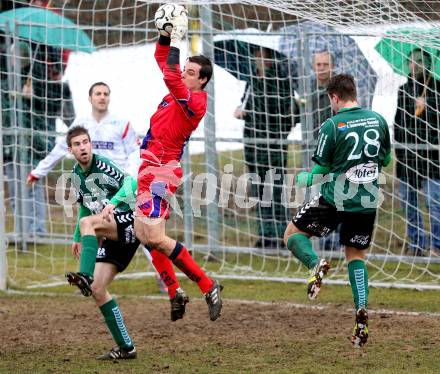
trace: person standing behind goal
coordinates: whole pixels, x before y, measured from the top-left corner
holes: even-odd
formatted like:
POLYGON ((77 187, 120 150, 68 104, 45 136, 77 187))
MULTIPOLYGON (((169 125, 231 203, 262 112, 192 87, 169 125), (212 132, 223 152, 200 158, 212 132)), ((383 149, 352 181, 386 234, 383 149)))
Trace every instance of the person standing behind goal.
MULTIPOLYGON (((137 237, 142 243, 161 255, 153 262, 171 291, 175 290, 178 284, 173 269, 173 264, 183 272, 189 279, 196 282, 208 305, 210 319, 214 321, 220 317, 222 302, 220 293, 222 288, 217 282, 209 278, 193 259, 186 248, 179 242, 166 235, 166 221, 169 217, 169 200, 177 190, 183 174, 180 162, 186 143, 206 113, 207 105, 207 94, 204 90, 212 75, 213 68, 210 60, 204 56, 189 56, 182 73, 179 66, 180 54, 180 44, 188 28, 188 21, 184 8, 181 14, 175 17, 171 34, 164 30, 160 30, 159 40, 156 45, 155 58, 158 64, 169 92, 161 101, 156 111, 150 119, 150 127, 141 147, 142 162, 138 175, 138 192, 136 204, 135 231, 137 237)), ((172 311, 180 307, 182 317, 188 300, 186 294, 177 294, 171 300, 172 311)))
MULTIPOLYGON (((83 117, 77 117, 71 126, 82 126, 89 130, 91 138, 94 152, 110 159, 132 175, 135 178, 139 164, 139 144, 136 133, 128 120, 114 115, 109 110, 111 91, 109 86, 104 82, 96 82, 89 87, 88 98, 91 105, 91 114, 83 117)), ((46 176, 57 164, 60 161, 69 155, 68 146, 64 138, 57 142, 55 146, 51 151, 28 175, 28 183, 32 183, 46 176)))
POLYGON ((327 88, 331 105, 336 114, 324 122, 319 131, 318 143, 312 159, 316 164, 311 172, 300 173, 297 177, 297 184, 301 186, 310 186, 317 183, 322 183, 320 193, 299 209, 286 229, 284 239, 286 246, 313 274, 309 279, 307 292, 310 299, 316 298, 321 287, 323 278, 330 268, 330 263, 323 258, 320 259, 312 247, 310 236, 324 237, 334 230, 340 224, 340 244, 345 246, 345 254, 355 307, 355 324, 352 335, 352 342, 355 347, 362 347, 368 340, 368 273, 365 263, 365 250, 369 247, 374 230, 376 213, 380 200, 378 181, 381 168, 391 162, 391 150, 389 128, 383 117, 374 111, 363 109, 358 106, 355 82, 351 75, 341 74, 332 77, 327 88))

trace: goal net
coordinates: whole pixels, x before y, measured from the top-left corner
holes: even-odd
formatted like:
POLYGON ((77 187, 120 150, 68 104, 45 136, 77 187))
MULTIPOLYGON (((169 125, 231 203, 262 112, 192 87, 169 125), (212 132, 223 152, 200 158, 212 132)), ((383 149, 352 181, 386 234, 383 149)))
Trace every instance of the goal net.
MULTIPOLYGON (((318 1, 249 0, 239 1, 193 1, 187 7, 190 19, 189 32, 182 58, 202 52, 215 62, 214 76, 207 88, 209 95, 208 112, 202 124, 193 135, 181 160, 186 174, 173 205, 173 213, 168 223, 169 235, 185 243, 207 271, 218 277, 287 281, 304 281, 307 272, 282 244, 283 233, 295 210, 318 192, 317 188, 301 189, 294 185, 294 175, 313 166, 312 157, 320 124, 331 114, 324 84, 333 73, 351 73, 356 79, 360 105, 383 114, 393 135, 393 162, 382 172, 383 202, 378 212, 375 234, 367 255, 370 283, 377 286, 440 289, 440 192, 439 159, 440 53, 438 19, 440 7, 436 1, 318 1), (411 64, 424 68, 420 79, 408 78, 411 64)), ((52 0, 48 1, 3 1, 0 17, 1 109, 0 115, 3 163, 0 231, 4 232, 0 255, 0 288, 33 289, 63 284, 63 273, 78 268, 70 252, 77 210, 72 203, 72 192, 62 177, 75 164, 70 157, 64 158, 31 188, 26 182, 29 174, 49 153, 76 117, 90 115, 89 86, 101 80, 111 87, 110 113, 130 121, 140 138, 147 134, 149 119, 166 91, 153 55, 157 32, 152 21, 159 3, 151 1, 117 0, 109 1, 52 0), (21 16, 27 10, 30 15, 34 8, 48 13, 41 17, 21 16)), ((328 283, 343 284, 349 281, 337 231, 326 239, 313 239, 314 248, 333 263, 328 283)), ((140 250, 124 274, 135 276, 152 273, 153 269, 140 250)))

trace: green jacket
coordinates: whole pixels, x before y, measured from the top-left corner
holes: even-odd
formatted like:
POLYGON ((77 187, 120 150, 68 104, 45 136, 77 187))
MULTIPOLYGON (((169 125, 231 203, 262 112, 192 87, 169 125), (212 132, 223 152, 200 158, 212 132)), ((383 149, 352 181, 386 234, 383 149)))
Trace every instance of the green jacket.
POLYGON ((286 139, 298 116, 298 110, 293 98, 292 80, 276 67, 272 69, 267 68, 265 72, 265 78, 253 76, 247 85, 243 98, 245 114, 244 138, 286 139))

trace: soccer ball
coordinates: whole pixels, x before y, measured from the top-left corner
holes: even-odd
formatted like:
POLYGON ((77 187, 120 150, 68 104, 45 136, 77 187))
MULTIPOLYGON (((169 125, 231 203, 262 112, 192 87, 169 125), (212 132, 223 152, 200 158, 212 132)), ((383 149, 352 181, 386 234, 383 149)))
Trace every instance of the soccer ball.
POLYGON ((182 5, 174 4, 165 4, 160 6, 156 12, 154 19, 156 27, 159 31, 165 31, 170 35, 173 27, 173 19, 179 15, 183 15, 187 16, 187 11, 182 5))

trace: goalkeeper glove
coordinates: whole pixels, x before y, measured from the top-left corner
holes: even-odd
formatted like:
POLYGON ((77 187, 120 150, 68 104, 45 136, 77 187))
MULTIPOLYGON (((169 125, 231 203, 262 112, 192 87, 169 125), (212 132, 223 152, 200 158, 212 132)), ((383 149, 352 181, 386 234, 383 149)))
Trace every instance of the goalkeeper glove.
POLYGON ((186 33, 188 29, 188 19, 186 15, 182 14, 177 16, 173 19, 173 26, 171 34, 171 47, 175 47, 180 49, 180 44, 186 33))

